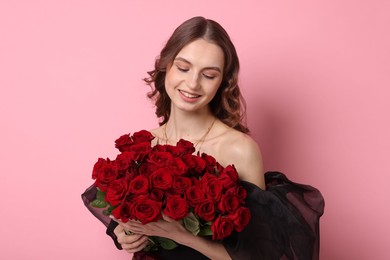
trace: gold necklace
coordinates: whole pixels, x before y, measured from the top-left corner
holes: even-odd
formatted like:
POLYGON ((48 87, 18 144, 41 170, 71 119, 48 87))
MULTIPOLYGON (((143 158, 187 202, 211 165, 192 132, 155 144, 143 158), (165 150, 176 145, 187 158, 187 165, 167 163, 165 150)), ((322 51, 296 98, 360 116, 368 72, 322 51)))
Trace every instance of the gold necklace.
MULTIPOLYGON (((194 143, 194 148, 196 148, 199 143, 200 145, 198 151, 200 151, 200 149, 204 142, 207 136, 211 130, 216 120, 216 118, 215 117, 211 124, 208 128, 204 135, 196 142, 192 142, 194 143)), ((167 134, 166 127, 167 129, 167 122, 164 126, 164 132, 165 144, 168 144, 168 139, 169 141, 167 134)))

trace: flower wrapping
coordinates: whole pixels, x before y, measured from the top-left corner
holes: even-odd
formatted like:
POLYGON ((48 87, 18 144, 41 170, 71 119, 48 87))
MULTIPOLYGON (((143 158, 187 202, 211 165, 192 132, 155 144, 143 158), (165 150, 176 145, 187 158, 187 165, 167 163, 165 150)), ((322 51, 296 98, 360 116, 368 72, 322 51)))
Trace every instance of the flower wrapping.
MULTIPOLYGON (((163 213, 173 219, 182 221, 185 228, 195 235, 210 236, 214 240, 221 240, 228 236, 234 231, 241 232, 250 221, 250 211, 245 205, 246 191, 240 184, 237 171, 233 165, 221 166, 214 157, 203 153, 194 155, 195 147, 191 142, 181 139, 176 146, 158 144, 152 147, 151 142, 154 138, 152 134, 144 129, 136 133, 123 135, 115 141, 115 146, 120 152, 114 160, 99 158, 93 167, 92 178, 98 191, 92 206, 104 209, 104 214, 113 216, 123 222, 130 220, 137 220, 144 224, 159 220, 163 213)), ((176 246, 174 242, 163 238, 151 237, 152 244, 144 250, 157 250, 159 246, 168 249, 172 249, 176 246)))

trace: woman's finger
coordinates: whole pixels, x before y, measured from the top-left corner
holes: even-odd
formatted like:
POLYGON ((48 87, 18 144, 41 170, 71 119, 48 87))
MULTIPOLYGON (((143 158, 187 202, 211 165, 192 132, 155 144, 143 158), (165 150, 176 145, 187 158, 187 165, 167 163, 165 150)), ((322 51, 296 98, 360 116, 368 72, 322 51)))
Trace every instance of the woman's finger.
POLYGON ((126 235, 123 231, 118 237, 117 235, 117 239, 120 244, 130 244, 135 243, 140 240, 143 239, 144 235, 140 234, 136 234, 126 235))
POLYGON ((163 213, 162 216, 163 220, 168 221, 166 222, 171 222, 175 220, 171 218, 167 215, 163 213))
POLYGON ((121 244, 123 249, 127 251, 129 253, 133 253, 137 252, 141 250, 146 246, 148 245, 149 241, 147 236, 142 236, 140 239, 134 242, 129 244, 127 243, 121 244))

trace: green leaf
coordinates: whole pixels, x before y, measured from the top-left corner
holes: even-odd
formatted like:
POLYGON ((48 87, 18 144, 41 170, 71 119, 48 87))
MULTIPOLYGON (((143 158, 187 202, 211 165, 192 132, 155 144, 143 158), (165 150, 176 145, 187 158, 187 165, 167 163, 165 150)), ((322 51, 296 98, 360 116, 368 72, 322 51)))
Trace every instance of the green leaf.
POLYGON ((94 207, 99 208, 103 208, 107 207, 108 203, 103 200, 96 199, 90 204, 94 207))
POLYGON ((177 247, 177 245, 173 240, 161 237, 157 237, 157 239, 162 248, 166 249, 167 250, 171 250, 177 247))
POLYGON ((212 235, 211 226, 208 225, 203 227, 200 230, 199 235, 202 236, 210 236, 212 235))
POLYGON ((189 231, 196 236, 199 232, 200 230, 199 226, 199 222, 195 215, 192 212, 186 216, 183 220, 185 228, 189 231))
POLYGON ((99 189, 97 190, 96 199, 99 200, 104 200, 106 193, 107 192, 104 192, 99 189))
POLYGON ((118 206, 113 206, 108 203, 107 204, 109 207, 105 210, 103 212, 104 215, 107 216, 111 215, 112 211, 118 206))
POLYGON ((158 250, 159 246, 157 242, 155 241, 157 241, 157 237, 154 237, 152 236, 148 238, 149 242, 149 244, 145 247, 144 247, 143 251, 147 252, 156 251, 158 250))

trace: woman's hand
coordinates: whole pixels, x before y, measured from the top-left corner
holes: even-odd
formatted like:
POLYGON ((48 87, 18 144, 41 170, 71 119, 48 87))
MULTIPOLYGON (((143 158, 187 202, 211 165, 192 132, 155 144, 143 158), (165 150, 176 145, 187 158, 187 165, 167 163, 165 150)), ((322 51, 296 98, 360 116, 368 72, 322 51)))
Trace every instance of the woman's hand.
POLYGON ((193 235, 185 229, 181 222, 175 220, 163 214, 163 218, 155 222, 151 222, 144 225, 138 221, 129 220, 127 223, 121 223, 125 230, 128 230, 134 233, 140 234, 148 236, 156 236, 168 238, 180 243, 182 241, 178 241, 186 235, 193 235))
POLYGON ((134 253, 140 251, 147 245, 149 241, 147 236, 140 234, 136 234, 128 235, 124 232, 127 230, 124 223, 121 222, 116 220, 118 222, 118 226, 114 229, 114 233, 117 237, 117 241, 121 244, 122 248, 129 253, 134 253))
MULTIPOLYGON (((119 223, 123 230, 127 230, 137 234, 144 235, 144 237, 151 236, 155 236, 164 237, 173 240, 178 243, 192 248, 208 257, 208 258, 217 260, 221 259, 222 260, 231 259, 229 255, 226 250, 222 244, 217 242, 202 238, 201 236, 194 236, 191 232, 187 231, 180 221, 176 221, 167 216, 163 214, 163 218, 155 222, 151 222, 144 225, 138 221, 129 220, 127 223, 119 222, 121 221, 115 220, 119 223)), ((135 250, 130 252, 136 252, 135 250)), ((119 243, 119 237, 118 240, 119 243)))

